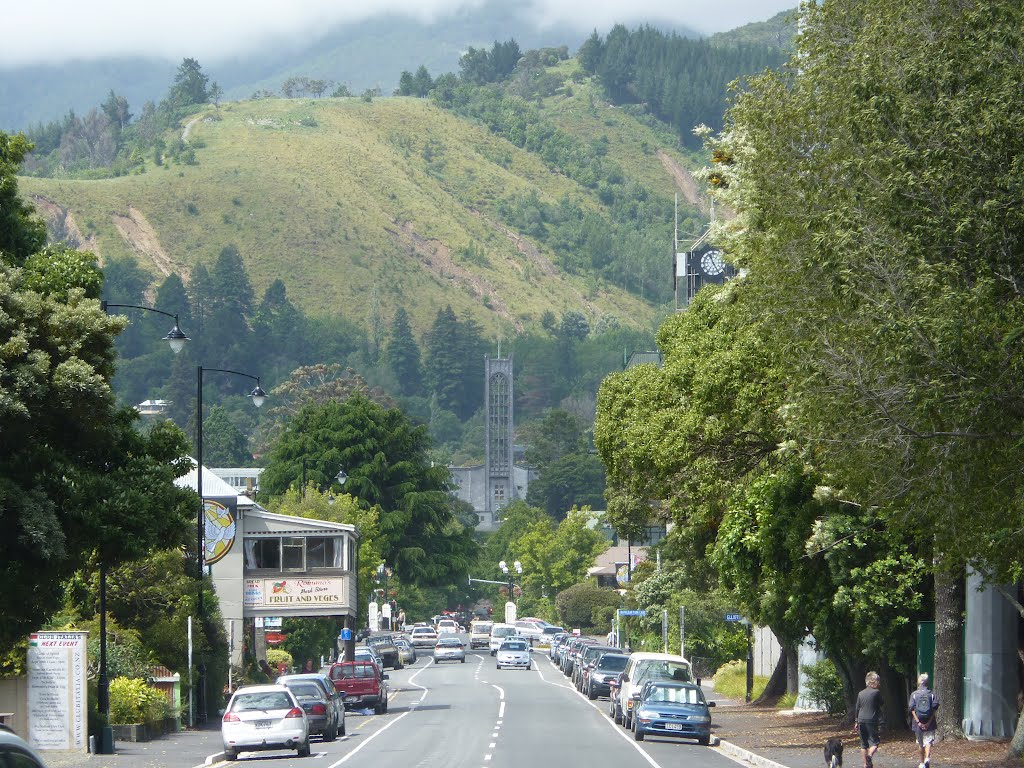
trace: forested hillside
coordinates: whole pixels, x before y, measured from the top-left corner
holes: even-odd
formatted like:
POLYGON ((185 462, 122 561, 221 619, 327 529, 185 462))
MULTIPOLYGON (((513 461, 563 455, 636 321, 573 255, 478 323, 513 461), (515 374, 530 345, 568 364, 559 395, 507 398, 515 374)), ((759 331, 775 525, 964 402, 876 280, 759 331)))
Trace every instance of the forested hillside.
MULTIPOLYGON (((440 461, 472 461, 482 459, 482 359, 486 353, 516 356, 516 420, 524 424, 553 408, 569 409, 583 426, 572 450, 586 456, 597 387, 631 349, 651 347, 653 330, 672 306, 671 246, 677 194, 680 231, 695 236, 704 229, 704 204, 687 169, 700 162, 681 145, 679 133, 638 104, 616 106, 601 76, 593 77, 565 47, 522 52, 513 39, 464 54, 458 72, 432 76, 425 66, 402 74, 399 99, 370 92, 354 97, 309 77, 289 77, 276 95, 228 103, 197 60, 185 59, 161 104, 147 104, 138 117, 116 92, 89 114, 38 127, 22 184, 49 224, 51 237, 98 253, 105 267, 107 300, 127 304, 149 303, 177 315, 193 342, 169 375, 151 320, 136 323, 120 338, 119 395, 126 401, 169 399, 171 416, 182 426, 189 424, 195 365, 251 370, 284 398, 282 409, 261 417, 227 396, 223 413, 211 414, 211 463, 248 463, 267 448, 281 419, 303 391, 359 391, 401 407, 431 428, 440 461)), ((739 77, 756 59, 701 43, 701 54, 666 72, 634 65, 634 77, 670 77, 691 65, 690 80, 712 59, 721 78, 739 77)), ((587 498, 599 498, 603 479, 588 465, 563 468, 598 485, 587 498)), ((707 106, 695 100, 678 112, 698 116, 707 106)), ((223 401, 218 383, 207 396, 213 405, 223 401)))

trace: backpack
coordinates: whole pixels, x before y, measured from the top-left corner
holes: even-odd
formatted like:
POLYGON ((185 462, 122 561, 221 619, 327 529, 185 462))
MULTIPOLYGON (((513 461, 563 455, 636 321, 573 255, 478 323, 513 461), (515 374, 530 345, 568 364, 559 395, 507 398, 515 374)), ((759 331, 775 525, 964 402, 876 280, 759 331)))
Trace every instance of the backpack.
POLYGON ((914 710, 918 721, 922 727, 926 726, 931 718, 933 709, 932 704, 932 696, 930 691, 918 692, 915 698, 915 705, 914 710))

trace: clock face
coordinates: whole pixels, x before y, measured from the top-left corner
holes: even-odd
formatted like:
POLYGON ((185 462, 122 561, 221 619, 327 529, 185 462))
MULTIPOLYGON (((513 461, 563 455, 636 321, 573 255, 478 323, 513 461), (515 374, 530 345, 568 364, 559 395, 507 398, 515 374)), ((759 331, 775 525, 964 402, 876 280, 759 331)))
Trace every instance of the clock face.
POLYGON ((717 250, 711 250, 702 255, 701 260, 701 267, 705 274, 715 276, 721 274, 725 269, 725 263, 722 257, 721 251, 717 250))

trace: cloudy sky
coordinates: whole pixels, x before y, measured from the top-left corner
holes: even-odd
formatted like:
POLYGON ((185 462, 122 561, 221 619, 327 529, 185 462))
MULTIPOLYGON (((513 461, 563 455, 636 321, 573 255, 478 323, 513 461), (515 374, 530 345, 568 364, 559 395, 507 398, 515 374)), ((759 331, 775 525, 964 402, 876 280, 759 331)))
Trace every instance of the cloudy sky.
MULTIPOLYGON (((182 0, 160 5, 158 13, 148 0, 38 0, 10 3, 2 14, 7 32, 0 50, 0 66, 63 62, 70 59, 139 54, 161 56, 175 61, 187 55, 205 61, 221 58, 274 39, 308 37, 337 24, 359 21, 384 12, 401 13, 430 22, 451 12, 480 6, 485 0, 239 0, 182 0)), ((643 21, 670 23, 711 33, 770 18, 779 11, 797 7, 796 0, 587 0, 507 0, 528 6, 539 24, 574 23, 583 31, 605 31, 613 24, 643 21)))

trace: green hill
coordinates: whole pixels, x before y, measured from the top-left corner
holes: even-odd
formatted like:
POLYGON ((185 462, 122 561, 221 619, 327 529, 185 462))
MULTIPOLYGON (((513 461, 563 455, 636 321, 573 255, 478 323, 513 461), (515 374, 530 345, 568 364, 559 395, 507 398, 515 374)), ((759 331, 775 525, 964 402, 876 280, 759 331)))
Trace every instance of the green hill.
MULTIPOLYGON (((558 254, 513 228, 502 214, 502 202, 532 194, 552 206, 566 200, 600 218, 608 214, 597 192, 548 167, 539 156, 490 133, 485 126, 439 109, 428 100, 405 98, 243 101, 212 108, 186 121, 185 140, 194 150, 195 164, 156 165, 148 160, 143 173, 98 181, 20 177, 21 192, 33 198, 56 236, 97 252, 102 259, 133 255, 157 280, 173 270, 186 277, 197 263, 211 264, 224 245, 237 245, 258 295, 276 278, 282 278, 293 301, 311 315, 339 315, 362 324, 376 299, 385 307, 405 306, 418 332, 424 330, 444 304, 474 316, 490 334, 511 333, 538 323, 543 312, 582 311, 591 321, 608 314, 637 327, 652 328, 664 309, 589 273, 569 274, 558 265, 558 254)), ((628 178, 659 197, 671 199, 687 163, 669 135, 597 100, 587 88, 567 86, 546 101, 552 121, 580 138, 603 139, 628 178)), ((670 281, 671 219, 664 221, 665 280, 670 281)), ((629 260, 629 253, 614 253, 609 258, 629 260)))

